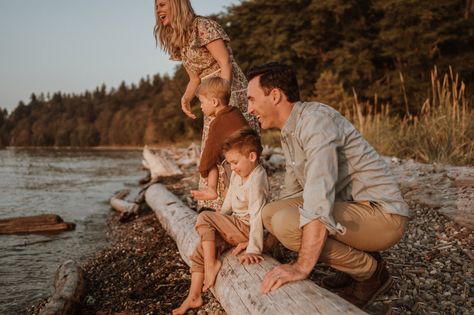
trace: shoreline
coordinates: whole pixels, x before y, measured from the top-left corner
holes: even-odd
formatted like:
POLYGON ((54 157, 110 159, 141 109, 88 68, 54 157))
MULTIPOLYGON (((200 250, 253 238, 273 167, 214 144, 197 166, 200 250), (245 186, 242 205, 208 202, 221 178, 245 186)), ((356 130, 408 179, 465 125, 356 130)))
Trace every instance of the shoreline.
POLYGON ((191 140, 187 141, 181 141, 174 143, 161 143, 157 144, 135 145, 125 145, 85 146, 6 146, 0 147, 0 150, 50 150, 91 151, 142 151, 145 146, 155 150, 170 148, 170 147, 177 148, 185 148, 189 146, 194 143, 198 143, 198 140, 191 140))

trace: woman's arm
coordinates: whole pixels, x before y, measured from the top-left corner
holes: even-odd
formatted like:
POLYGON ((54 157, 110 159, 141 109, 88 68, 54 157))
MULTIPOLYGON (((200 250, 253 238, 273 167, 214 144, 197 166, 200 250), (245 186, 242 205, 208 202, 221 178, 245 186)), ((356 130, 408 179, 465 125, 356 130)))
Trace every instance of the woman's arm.
POLYGON ((191 112, 190 104, 195 95, 195 92, 201 81, 200 77, 196 74, 192 72, 185 68, 187 73, 188 73, 189 79, 186 89, 181 99, 181 107, 183 112, 189 117, 196 120, 196 116, 191 112))
POLYGON ((220 75, 223 79, 227 80, 232 83, 232 64, 229 52, 225 45, 224 40, 219 39, 211 42, 206 45, 206 47, 213 57, 218 63, 221 70, 221 75, 220 75))

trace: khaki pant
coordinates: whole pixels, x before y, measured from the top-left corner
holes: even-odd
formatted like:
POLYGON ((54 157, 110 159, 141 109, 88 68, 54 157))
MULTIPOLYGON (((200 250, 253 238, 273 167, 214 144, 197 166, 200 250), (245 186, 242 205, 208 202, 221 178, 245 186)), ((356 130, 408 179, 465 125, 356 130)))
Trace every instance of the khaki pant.
MULTIPOLYGON (((377 266, 376 259, 364 252, 380 251, 385 250, 399 242, 404 232, 407 218, 399 215, 385 213, 378 204, 371 202, 336 202, 333 209, 333 215, 336 221, 346 227, 346 234, 329 235, 322 252, 319 261, 323 262, 334 268, 350 275, 355 279, 361 281, 370 278, 377 266)), ((299 251, 301 245, 302 231, 299 227, 299 212, 298 207, 303 204, 303 199, 299 197, 277 201, 266 205, 262 211, 263 224, 267 230, 275 236, 287 248, 293 251, 299 251)))
POLYGON ((249 238, 250 227, 235 216, 221 214, 217 212, 209 211, 200 212, 195 226, 201 240, 191 257, 191 272, 204 272, 204 264, 203 249, 201 243, 203 241, 215 241, 216 245, 216 254, 218 255, 231 246, 235 246, 243 242, 247 242, 249 238))

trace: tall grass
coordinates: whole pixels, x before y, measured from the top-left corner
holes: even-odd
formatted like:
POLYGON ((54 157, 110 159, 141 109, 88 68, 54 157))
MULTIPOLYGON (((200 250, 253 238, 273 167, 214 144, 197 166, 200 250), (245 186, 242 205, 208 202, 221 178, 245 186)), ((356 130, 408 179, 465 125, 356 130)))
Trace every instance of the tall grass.
POLYGON ((416 115, 407 112, 404 118, 390 114, 390 104, 384 104, 379 106, 375 103, 360 103, 354 93, 353 109, 342 111, 354 124, 371 144, 382 154, 395 156, 403 158, 412 158, 419 161, 430 163, 435 162, 459 165, 474 165, 474 109, 469 105, 465 95, 465 84, 459 80, 458 74, 454 75, 451 67, 449 73, 440 78, 436 67, 431 73, 431 89, 430 94, 423 104, 420 113, 416 115))

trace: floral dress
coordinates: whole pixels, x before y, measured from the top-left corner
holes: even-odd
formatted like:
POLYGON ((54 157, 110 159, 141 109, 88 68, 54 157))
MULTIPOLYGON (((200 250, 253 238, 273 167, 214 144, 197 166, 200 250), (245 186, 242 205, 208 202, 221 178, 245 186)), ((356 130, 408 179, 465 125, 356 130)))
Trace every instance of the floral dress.
MULTIPOLYGON (((219 65, 205 46, 215 40, 222 39, 228 51, 232 62, 232 77, 231 96, 229 105, 239 108, 252 128, 259 131, 259 126, 255 117, 251 115, 247 114, 247 97, 246 95, 247 81, 245 76, 235 61, 232 52, 229 41, 229 37, 218 23, 208 18, 198 16, 194 19, 191 32, 188 43, 178 51, 171 55, 171 60, 181 60, 185 68, 189 71, 198 74, 201 80, 212 77, 220 76, 220 69, 219 65)), ((219 174, 218 189, 218 199, 209 201, 201 201, 197 203, 199 208, 205 208, 220 209, 223 201, 224 183, 224 168, 218 164, 219 174)), ((206 142, 210 123, 212 118, 205 116, 203 129, 201 150, 202 151, 206 142)), ((199 188, 205 185, 202 177, 199 182, 199 188)))

